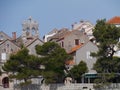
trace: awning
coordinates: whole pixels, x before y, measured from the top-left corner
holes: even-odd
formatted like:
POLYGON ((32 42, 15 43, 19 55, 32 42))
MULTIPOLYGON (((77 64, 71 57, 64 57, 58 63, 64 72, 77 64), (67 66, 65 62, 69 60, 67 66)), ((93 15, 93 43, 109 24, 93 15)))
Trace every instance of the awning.
POLYGON ((87 78, 94 78, 98 77, 97 74, 85 74, 84 77, 87 78))
POLYGON ((98 77, 97 74, 98 73, 94 70, 90 70, 89 72, 84 74, 84 77, 87 78, 94 78, 98 77))

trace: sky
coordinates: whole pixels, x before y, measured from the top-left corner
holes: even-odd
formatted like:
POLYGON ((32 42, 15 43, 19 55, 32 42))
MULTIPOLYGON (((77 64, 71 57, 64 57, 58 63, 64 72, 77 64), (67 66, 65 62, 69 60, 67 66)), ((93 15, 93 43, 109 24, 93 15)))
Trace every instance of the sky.
POLYGON ((55 28, 57 29, 66 28, 71 29, 71 25, 76 22, 78 22, 78 23, 82 20, 89 21, 94 24, 96 23, 96 20, 100 19, 104 19, 108 20, 113 17, 116 16, 120 16, 120 0, 0 0, 0 31, 2 31, 9 35, 10 36, 12 36, 12 32, 16 32, 18 37, 22 34, 22 25, 23 21, 28 19, 30 16, 39 23, 39 28, 40 38, 41 38, 46 34, 51 31, 55 28))

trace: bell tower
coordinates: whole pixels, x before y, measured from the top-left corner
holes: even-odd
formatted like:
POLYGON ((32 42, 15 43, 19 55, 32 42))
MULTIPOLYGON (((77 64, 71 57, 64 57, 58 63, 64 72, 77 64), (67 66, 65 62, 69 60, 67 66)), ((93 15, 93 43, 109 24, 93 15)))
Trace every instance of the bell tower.
POLYGON ((22 38, 24 41, 29 40, 36 38, 39 38, 39 30, 38 29, 39 25, 37 21, 33 20, 31 16, 27 19, 28 20, 23 21, 22 26, 23 30, 22 28, 22 38))

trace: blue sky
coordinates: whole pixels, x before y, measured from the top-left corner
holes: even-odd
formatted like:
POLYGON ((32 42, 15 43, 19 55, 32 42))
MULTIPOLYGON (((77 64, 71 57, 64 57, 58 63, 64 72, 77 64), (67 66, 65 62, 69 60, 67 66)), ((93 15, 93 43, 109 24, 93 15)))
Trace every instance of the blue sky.
POLYGON ((39 24, 39 28, 40 36, 41 38, 50 31, 54 29, 55 28, 60 29, 65 27, 70 29, 72 24, 75 22, 79 22, 81 20, 87 20, 93 23, 94 25, 96 22, 96 20, 106 18, 107 20, 115 16, 120 16, 120 0, 0 0, 0 31, 4 31, 6 33, 10 36, 12 35, 11 33, 15 31, 16 33, 17 31, 17 35, 20 36, 22 32, 22 25, 21 25, 23 21, 29 18, 29 16, 32 16, 34 20, 36 20, 39 24))

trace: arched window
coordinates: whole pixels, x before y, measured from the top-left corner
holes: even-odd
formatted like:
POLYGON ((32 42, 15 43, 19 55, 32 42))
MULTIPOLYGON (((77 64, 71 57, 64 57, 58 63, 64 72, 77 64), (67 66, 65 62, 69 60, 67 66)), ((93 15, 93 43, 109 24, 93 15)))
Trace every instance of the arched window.
POLYGON ((3 87, 5 88, 9 88, 9 78, 8 77, 4 77, 2 80, 3 87))

